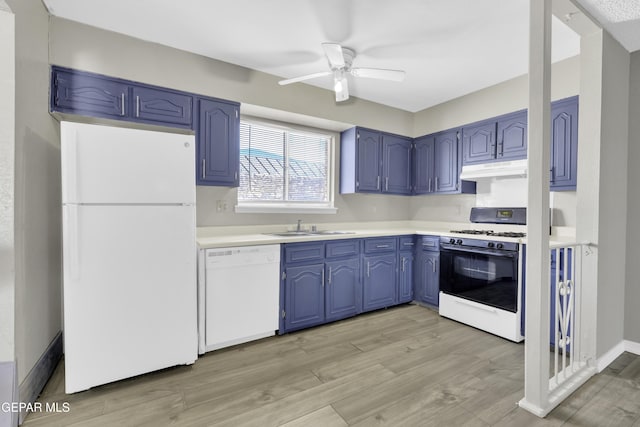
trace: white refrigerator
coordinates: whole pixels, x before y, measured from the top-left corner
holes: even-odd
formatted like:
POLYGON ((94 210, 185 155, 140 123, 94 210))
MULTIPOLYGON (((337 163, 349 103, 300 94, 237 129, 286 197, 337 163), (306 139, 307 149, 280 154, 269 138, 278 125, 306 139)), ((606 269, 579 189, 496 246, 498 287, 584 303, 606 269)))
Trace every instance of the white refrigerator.
POLYGON ((197 303, 195 217, 195 143, 193 135, 186 135, 61 121, 61 148, 63 232, 65 391, 71 393, 171 366, 193 363, 197 357, 197 303))

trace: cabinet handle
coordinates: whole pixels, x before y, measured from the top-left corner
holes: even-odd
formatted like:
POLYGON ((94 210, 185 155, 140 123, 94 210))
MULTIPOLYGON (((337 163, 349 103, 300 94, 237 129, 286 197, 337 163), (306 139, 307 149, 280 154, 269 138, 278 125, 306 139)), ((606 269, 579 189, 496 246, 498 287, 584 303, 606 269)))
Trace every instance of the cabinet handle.
POLYGON ((550 180, 552 184, 555 180, 554 173, 554 167, 551 167, 550 172, 550 180))
POLYGON ((140 109, 139 96, 136 96, 136 117, 139 117, 140 113, 140 109))
POLYGON ((124 116, 125 114, 125 95, 126 94, 122 93, 121 100, 121 116, 124 116))
POLYGON ((432 178, 429 178, 428 185, 428 192, 432 192, 432 178))
POLYGON ((331 284, 332 280, 332 267, 329 267, 328 278, 327 284, 331 284))
POLYGON ((498 156, 502 157, 503 156, 503 152, 504 144, 502 140, 498 145, 499 151, 498 156))
POLYGON ((377 180, 376 189, 379 190, 380 190, 380 176, 377 176, 377 180))
POLYGON ((367 277, 370 277, 370 263, 371 262, 367 261, 367 277))
POLYGON ((321 282, 322 280, 322 285, 324 288, 325 282, 325 270, 323 267, 322 272, 322 277, 321 282))
POLYGON ((235 171, 234 176, 234 181, 237 181, 238 179, 238 171, 235 171))
POLYGON ((387 244, 384 245, 376 245, 376 248, 388 248, 391 246, 387 244))
POLYGON ((385 177, 385 191, 388 191, 389 177, 387 177, 389 176, 385 177))
POLYGON ((435 192, 439 191, 438 190, 439 184, 439 179, 437 175, 435 178, 435 192))
POLYGON ((405 266, 406 258, 404 257, 402 257, 402 272, 405 272, 405 266))
POLYGON ((201 173, 202 179, 205 179, 205 174, 206 160, 204 157, 201 161, 201 169, 202 169, 201 173))

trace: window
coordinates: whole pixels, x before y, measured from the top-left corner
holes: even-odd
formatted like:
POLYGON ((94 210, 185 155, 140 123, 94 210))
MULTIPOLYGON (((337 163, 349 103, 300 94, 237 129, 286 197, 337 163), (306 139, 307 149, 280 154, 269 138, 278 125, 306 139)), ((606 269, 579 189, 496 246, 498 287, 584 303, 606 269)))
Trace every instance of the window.
POLYGON ((247 211, 289 212, 294 211, 302 212, 330 210, 334 212, 331 172, 333 139, 330 135, 243 120, 240 125, 240 183, 238 191, 238 212, 247 211))

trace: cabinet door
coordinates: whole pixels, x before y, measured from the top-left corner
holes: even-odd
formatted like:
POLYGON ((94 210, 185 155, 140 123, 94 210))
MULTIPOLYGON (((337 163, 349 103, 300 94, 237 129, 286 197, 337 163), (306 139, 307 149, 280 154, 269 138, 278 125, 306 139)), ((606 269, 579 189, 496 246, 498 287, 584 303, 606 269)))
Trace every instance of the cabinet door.
POLYGON ((414 172, 414 190, 415 194, 428 194, 434 192, 434 183, 435 173, 434 169, 435 163, 435 137, 431 135, 415 139, 413 174, 414 172))
POLYGON ((439 252, 427 251, 422 251, 418 253, 416 281, 416 299, 434 306, 438 306, 439 302, 439 252))
POLYGON ((52 69, 53 88, 51 95, 51 107, 52 111, 115 119, 125 119, 127 112, 128 85, 124 83, 104 77, 89 75, 82 73, 52 69))
POLYGON ((523 159, 527 158, 527 112, 524 111, 508 115, 499 119, 497 126, 497 145, 496 158, 502 160, 523 159))
POLYGON ((550 188, 555 191, 568 190, 575 190, 577 183, 577 154, 578 132, 578 100, 576 97, 553 104, 551 110, 551 129, 552 133, 551 140, 551 175, 550 188))
POLYGON ((183 125, 190 128, 192 124, 192 108, 193 98, 187 94, 179 93, 173 91, 141 86, 134 86, 132 89, 132 97, 133 105, 132 109, 133 117, 140 121, 151 122, 159 124, 178 125, 183 125))
POLYGON ((452 130, 439 133, 435 135, 435 166, 434 191, 439 193, 446 192, 455 192, 458 188, 459 175, 458 168, 458 134, 456 130, 452 130))
POLYGON ((325 317, 324 312, 324 263, 292 267, 286 267, 285 272, 285 326, 286 330, 298 329, 313 326, 324 322, 325 317))
POLYGON ((382 184, 382 191, 386 193, 397 194, 411 194, 411 139, 394 135, 382 134, 383 163, 382 184))
POLYGON ((414 271, 413 267, 414 259, 413 251, 402 251, 399 255, 399 281, 398 286, 399 290, 398 303, 410 302, 413 298, 413 277, 414 271))
POLYGON ((372 255, 363 257, 363 310, 366 311, 391 306, 395 304, 397 300, 396 292, 397 286, 397 282, 396 261, 397 257, 396 253, 381 255, 372 255))
POLYGON ((380 192, 380 168, 381 164, 380 133, 364 129, 357 129, 357 191, 362 192, 380 192))
POLYGON ((487 162, 495 159, 496 155, 496 121, 487 121, 463 129, 463 165, 487 162))
POLYGON ((325 263, 326 286, 325 284, 325 315, 327 321, 332 321, 356 315, 362 311, 362 290, 360 284, 360 269, 359 258, 334 261, 325 263))
POLYGON ((198 156, 197 175, 197 185, 238 186, 239 150, 239 116, 238 105, 205 99, 199 99, 199 121, 197 129, 198 156))

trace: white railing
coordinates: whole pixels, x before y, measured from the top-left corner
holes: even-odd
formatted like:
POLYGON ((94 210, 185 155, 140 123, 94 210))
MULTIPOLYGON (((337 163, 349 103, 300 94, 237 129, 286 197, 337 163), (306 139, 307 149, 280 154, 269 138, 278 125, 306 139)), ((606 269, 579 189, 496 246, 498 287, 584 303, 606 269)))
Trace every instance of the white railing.
POLYGON ((549 400, 560 402, 580 385, 573 384, 587 374, 587 379, 595 372, 589 362, 593 360, 593 356, 586 351, 582 345, 583 337, 583 303, 581 282, 583 254, 590 254, 589 244, 551 245, 551 276, 550 280, 551 298, 551 322, 550 335, 552 346, 552 375, 549 382, 549 400))
POLYGON ((544 364, 537 367, 541 369, 538 375, 550 379, 539 383, 541 388, 537 394, 539 404, 533 405, 526 397, 520 402, 520 406, 541 417, 546 415, 596 373, 594 354, 590 345, 585 345, 587 340, 595 335, 595 324, 592 320, 594 307, 588 305, 590 300, 585 298, 582 282, 583 263, 586 257, 592 253, 591 245, 582 243, 550 245, 551 274, 549 280, 550 298, 547 299, 551 316, 539 320, 544 324, 548 324, 550 348, 543 344, 540 349, 541 354, 549 354, 548 371, 544 364))

